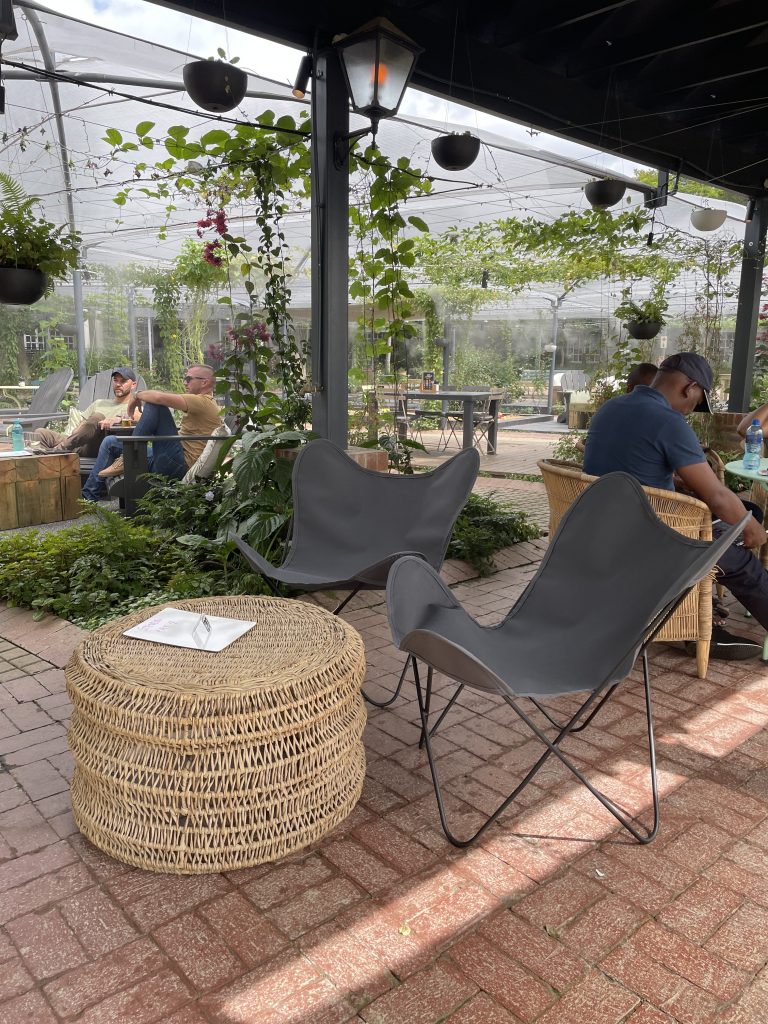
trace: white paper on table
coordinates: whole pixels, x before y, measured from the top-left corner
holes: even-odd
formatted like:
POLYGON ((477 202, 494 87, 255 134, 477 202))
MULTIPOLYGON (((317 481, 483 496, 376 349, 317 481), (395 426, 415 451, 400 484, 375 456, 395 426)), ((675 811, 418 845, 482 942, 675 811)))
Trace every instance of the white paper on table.
POLYGON ((142 623, 124 631, 123 635, 174 646, 216 652, 223 650, 254 626, 256 622, 209 615, 203 615, 174 608, 164 608, 142 623), (206 621, 210 627, 210 632, 205 626, 206 621))
POLYGON ((23 456, 29 456, 35 454, 26 448, 18 451, 8 450, 0 451, 0 458, 7 458, 23 456))

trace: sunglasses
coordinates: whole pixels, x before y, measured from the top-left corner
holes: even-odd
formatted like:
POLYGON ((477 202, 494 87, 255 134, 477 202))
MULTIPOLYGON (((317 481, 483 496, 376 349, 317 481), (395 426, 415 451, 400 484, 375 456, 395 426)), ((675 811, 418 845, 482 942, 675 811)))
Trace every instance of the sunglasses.
POLYGON ((206 380, 206 378, 199 376, 185 375, 183 378, 183 382, 186 383, 192 380, 206 380))

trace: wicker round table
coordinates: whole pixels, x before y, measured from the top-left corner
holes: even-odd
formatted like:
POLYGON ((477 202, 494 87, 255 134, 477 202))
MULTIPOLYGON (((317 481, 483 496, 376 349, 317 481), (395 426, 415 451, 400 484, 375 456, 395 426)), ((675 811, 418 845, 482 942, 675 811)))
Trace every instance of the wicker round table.
POLYGON ((348 815, 360 796, 366 767, 362 738, 366 717, 361 691, 365 665, 362 639, 354 628, 319 607, 299 601, 257 597, 218 597, 178 602, 172 606, 195 612, 256 621, 256 626, 220 653, 173 647, 121 635, 160 609, 150 608, 100 627, 81 642, 65 670, 73 709, 69 737, 75 763, 71 794, 75 820, 81 832, 97 846, 118 860, 146 869, 178 873, 198 873, 239 868, 277 859, 322 837, 348 815))

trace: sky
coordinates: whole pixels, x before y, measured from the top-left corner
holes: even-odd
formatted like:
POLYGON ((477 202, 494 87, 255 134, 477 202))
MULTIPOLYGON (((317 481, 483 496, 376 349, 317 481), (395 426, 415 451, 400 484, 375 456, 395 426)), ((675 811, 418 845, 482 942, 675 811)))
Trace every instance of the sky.
MULTIPOLYGON (((220 46, 230 56, 239 56, 241 67, 280 82, 293 82, 303 52, 268 40, 234 30, 142 0, 40 0, 46 7, 59 13, 152 42, 157 42, 204 58, 213 55, 220 46)), ((447 124, 487 130, 513 142, 531 143, 529 126, 515 124, 490 114, 481 113, 460 104, 450 103, 414 89, 409 89, 400 108, 400 115, 427 118, 447 124)), ((533 140, 538 147, 572 158, 588 159, 597 168, 631 175, 635 165, 545 133, 535 133, 533 140)))

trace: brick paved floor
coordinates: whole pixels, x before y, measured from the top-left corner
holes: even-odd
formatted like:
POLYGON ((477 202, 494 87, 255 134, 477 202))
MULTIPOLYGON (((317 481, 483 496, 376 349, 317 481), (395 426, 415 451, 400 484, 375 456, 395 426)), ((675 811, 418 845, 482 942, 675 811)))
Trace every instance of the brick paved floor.
MULTIPOLYGON (((27 612, 0 608, 0 970, 0 1024, 342 1024, 348 1020, 376 1024, 756 1024, 768 1019, 768 744, 768 672, 760 662, 712 665, 706 682, 695 679, 692 660, 668 645, 655 647, 652 660, 663 806, 661 836, 646 849, 628 841, 594 799, 552 767, 527 790, 524 801, 469 852, 450 848, 440 833, 425 759, 418 750, 412 689, 392 710, 370 712, 366 736, 368 766, 363 798, 345 824, 322 842, 281 862, 237 872, 197 877, 158 876, 114 862, 79 837, 71 818, 67 784, 71 766, 64 733, 68 709, 62 668, 81 631, 54 618, 35 623, 27 612)), ((466 695, 445 724, 436 742, 452 812, 467 829, 504 796, 532 749, 503 707, 485 697, 466 695)), ((635 677, 603 717, 603 728, 571 743, 593 777, 612 790, 622 782, 625 804, 647 815, 641 739, 641 693, 635 677)), ((477 581, 461 563, 446 566, 446 578, 482 621, 496 622, 533 574, 544 543, 532 542, 503 551, 495 576, 477 581)), ((366 638, 368 688, 380 693, 393 683, 402 659, 391 646, 380 594, 351 604, 347 616, 366 638)), ((736 612, 730 621, 737 632, 754 628, 736 612)))

